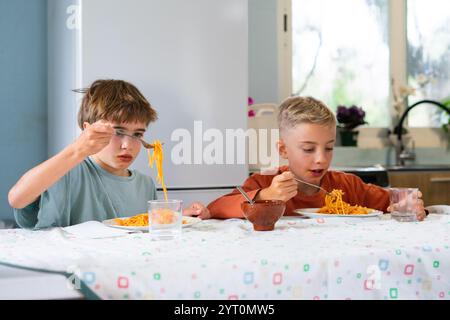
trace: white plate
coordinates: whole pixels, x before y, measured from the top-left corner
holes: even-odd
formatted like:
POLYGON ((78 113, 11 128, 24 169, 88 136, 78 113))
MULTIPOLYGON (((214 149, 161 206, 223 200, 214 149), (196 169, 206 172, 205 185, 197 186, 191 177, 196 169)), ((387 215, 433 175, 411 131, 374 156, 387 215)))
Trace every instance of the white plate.
POLYGON ((429 214, 450 214, 450 206, 448 205, 433 205, 425 208, 426 209, 431 213, 429 214))
MULTIPOLYGON (((107 226, 115 228, 123 229, 132 231, 133 230, 138 231, 136 230, 143 231, 148 231, 148 226, 123 226, 117 225, 115 219, 111 219, 107 220, 104 220, 103 223, 107 226)), ((195 217, 183 216, 183 222, 182 227, 189 227, 201 221, 203 221, 199 218, 195 217)), ((126 218, 117 218, 120 219, 128 219, 126 218)))
POLYGON ((305 209, 298 209, 294 210, 294 212, 300 215, 305 216, 311 218, 342 218, 346 217, 355 218, 362 218, 377 217, 383 215, 383 212, 375 210, 368 214, 362 215, 364 214, 351 214, 347 215, 347 214, 342 215, 332 214, 317 213, 317 211, 321 208, 309 208, 305 209))

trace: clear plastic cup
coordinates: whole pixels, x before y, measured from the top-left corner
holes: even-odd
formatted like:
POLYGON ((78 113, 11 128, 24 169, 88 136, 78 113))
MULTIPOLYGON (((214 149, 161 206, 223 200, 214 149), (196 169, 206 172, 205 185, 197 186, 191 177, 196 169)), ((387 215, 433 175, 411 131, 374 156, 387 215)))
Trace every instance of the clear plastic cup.
POLYGON ((182 200, 152 200, 148 202, 149 226, 149 233, 152 239, 159 240, 167 240, 179 238, 181 236, 182 228, 182 200))
POLYGON ((417 205, 419 197, 419 190, 416 188, 390 188, 390 197, 391 217, 395 220, 402 222, 412 222, 417 221, 417 205))

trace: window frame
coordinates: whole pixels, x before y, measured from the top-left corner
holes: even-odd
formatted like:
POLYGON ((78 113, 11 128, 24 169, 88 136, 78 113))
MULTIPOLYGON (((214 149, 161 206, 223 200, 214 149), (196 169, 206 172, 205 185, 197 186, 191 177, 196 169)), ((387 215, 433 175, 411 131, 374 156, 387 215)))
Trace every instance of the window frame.
MULTIPOLYGON (((390 65, 390 72, 391 78, 395 79, 396 85, 405 87, 408 83, 407 68, 407 0, 397 0, 395 1, 388 1, 389 5, 389 27, 390 65)), ((292 11, 292 0, 278 0, 278 49, 279 61, 278 66, 279 74, 278 87, 278 94, 281 100, 292 95, 292 27, 291 23, 292 11), (287 19, 287 30, 285 30, 285 22, 287 19)), ((390 126, 394 126, 395 112, 393 105, 393 94, 391 89, 389 95, 389 100, 390 126)), ((377 127, 369 127, 373 129, 377 127)), ((385 127, 378 129, 386 129, 385 127)), ((404 108, 408 107, 405 104, 404 108)))
MULTIPOLYGON (((407 54, 407 0, 389 0, 389 20, 390 72, 391 77, 395 79, 397 86, 408 86, 407 54)), ((291 28, 292 4, 291 0, 273 0, 277 1, 278 49, 278 98, 279 102, 292 95, 292 33, 291 28), (287 31, 284 30, 284 15, 287 15, 287 31)), ((396 114, 393 105, 393 97, 392 90, 389 91, 389 106, 390 128, 372 127, 360 127, 361 134, 358 143, 358 148, 375 149, 381 149, 393 147, 387 136, 387 132, 398 123, 394 123, 396 114)), ((406 147, 413 147, 427 149, 436 149, 449 148, 450 144, 447 136, 442 129, 433 127, 423 128, 409 128, 406 120, 403 126, 407 127, 411 136, 413 143, 406 147)), ((407 103, 403 106, 406 110, 407 103)))

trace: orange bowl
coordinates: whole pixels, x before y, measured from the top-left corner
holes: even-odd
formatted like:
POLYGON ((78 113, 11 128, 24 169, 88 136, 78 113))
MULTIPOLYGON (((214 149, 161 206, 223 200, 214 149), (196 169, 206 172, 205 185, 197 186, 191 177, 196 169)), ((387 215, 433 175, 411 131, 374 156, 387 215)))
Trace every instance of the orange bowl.
POLYGON ((246 219, 250 221, 253 225, 255 231, 270 231, 274 230, 276 222, 279 220, 284 213, 286 208, 285 202, 278 200, 263 200, 259 201, 255 201, 252 206, 248 201, 241 204, 241 208, 243 212, 246 219))

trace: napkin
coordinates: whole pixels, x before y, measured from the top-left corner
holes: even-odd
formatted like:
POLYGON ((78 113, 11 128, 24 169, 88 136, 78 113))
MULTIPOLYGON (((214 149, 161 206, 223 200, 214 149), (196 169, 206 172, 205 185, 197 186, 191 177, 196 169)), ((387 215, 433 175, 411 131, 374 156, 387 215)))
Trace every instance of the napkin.
POLYGON ((127 230, 109 227, 100 222, 96 221, 89 221, 83 223, 63 228, 62 229, 66 232, 72 235, 79 237, 95 239, 115 237, 119 237, 137 231, 133 230, 127 230))

